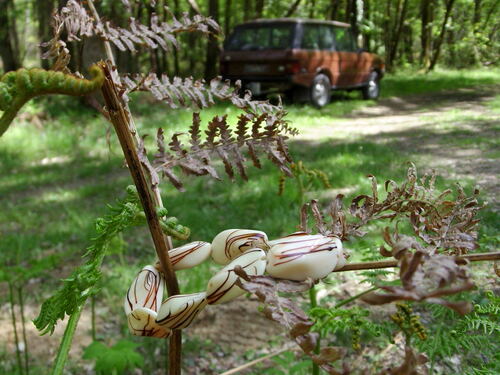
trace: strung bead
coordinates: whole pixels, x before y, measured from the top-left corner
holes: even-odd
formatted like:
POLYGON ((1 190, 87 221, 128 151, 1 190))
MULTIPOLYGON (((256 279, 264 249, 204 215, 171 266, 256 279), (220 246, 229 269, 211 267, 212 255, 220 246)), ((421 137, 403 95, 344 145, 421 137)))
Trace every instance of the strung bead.
POLYGON ((140 336, 144 336, 160 338, 165 338, 169 336, 171 332, 169 328, 161 326, 155 322, 157 316, 156 312, 146 308, 139 308, 134 309, 131 313, 127 315, 128 325, 130 331, 133 335, 140 336))
POLYGON ((273 277, 291 280, 300 281, 306 280, 307 278, 320 279, 328 275, 337 265, 339 261, 339 257, 343 257, 342 250, 342 242, 336 237, 328 237, 321 235, 310 235, 304 232, 297 232, 288 236, 271 242, 273 245, 270 250, 267 257, 268 264, 266 270, 269 275, 273 277))
POLYGON ((229 229, 220 233, 213 239, 211 248, 212 250, 212 257, 215 262, 219 264, 226 265, 246 251, 252 248, 259 248, 265 250, 269 248, 267 236, 264 232, 255 230, 233 229, 229 229))
POLYGON ((139 272, 128 290, 124 303, 124 309, 126 314, 128 314, 137 308, 142 307, 146 308, 155 312, 157 312, 162 300, 164 287, 165 282, 159 271, 154 267, 149 265, 146 266, 139 272))
POLYGON ((264 273, 266 266, 266 254, 262 249, 254 248, 247 251, 235 259, 221 270, 209 280, 206 293, 207 293, 207 299, 209 304, 218 304, 230 301, 245 293, 246 292, 236 285, 236 282, 239 278, 234 271, 235 266, 241 266, 248 275, 261 275, 264 273))
POLYGON ((170 333, 170 329, 162 327, 155 322, 157 316, 157 312, 162 300, 164 287, 164 280, 160 273, 155 267, 148 265, 140 271, 132 283, 127 293, 124 303, 124 309, 127 316, 129 330, 133 335, 142 336, 148 336, 161 338, 168 337, 170 333))
POLYGON ((194 267, 203 262, 210 256, 211 247, 210 243, 200 241, 196 241, 173 249, 168 252, 171 261, 173 266, 174 270, 180 270, 194 267))
POLYGON ((190 325, 199 312, 207 305, 206 292, 198 293, 183 295, 175 295, 168 298, 161 306, 156 319, 156 323, 165 328, 172 329, 183 329, 190 325))

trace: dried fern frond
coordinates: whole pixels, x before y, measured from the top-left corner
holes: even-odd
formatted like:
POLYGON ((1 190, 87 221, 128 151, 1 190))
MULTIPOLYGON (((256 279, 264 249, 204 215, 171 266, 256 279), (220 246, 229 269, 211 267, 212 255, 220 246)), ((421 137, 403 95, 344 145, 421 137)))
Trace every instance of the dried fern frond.
POLYGON ((327 373, 333 375, 347 375, 348 371, 338 371, 332 365, 346 355, 344 348, 329 346, 323 347, 318 354, 315 354, 315 349, 319 338, 317 333, 310 331, 314 323, 301 308, 299 305, 290 298, 279 295, 283 293, 291 294, 303 292, 311 288, 312 284, 310 280, 301 282, 286 280, 278 280, 268 276, 250 276, 240 267, 236 267, 235 272, 239 277, 237 285, 246 291, 255 295, 263 305, 263 314, 269 319, 278 323, 286 329, 289 336, 312 361, 322 368, 327 373))
POLYGON ((137 46, 146 46, 151 49, 161 48, 168 51, 172 45, 177 49, 179 45, 175 37, 176 33, 197 31, 207 34, 219 34, 221 31, 219 26, 212 18, 196 15, 190 18, 186 12, 179 20, 171 14, 172 19, 171 23, 160 21, 157 15, 153 13, 149 21, 149 26, 143 24, 131 16, 127 28, 116 26, 109 21, 103 22, 98 21, 91 17, 84 6, 75 0, 69 0, 63 8, 53 16, 53 22, 54 38, 42 45, 49 49, 43 56, 60 58, 61 62, 67 60, 67 50, 62 49, 61 32, 66 31, 68 41, 78 41, 86 37, 97 36, 115 45, 119 50, 137 52, 137 46))
POLYGON ((385 293, 378 293, 372 292, 360 298, 365 302, 375 305, 384 304, 404 300, 439 304, 452 309, 461 314, 466 314, 472 310, 471 302, 464 301, 451 301, 441 298, 472 289, 474 285, 470 279, 467 270, 462 261, 448 255, 431 255, 423 249, 411 253, 409 248, 399 252, 399 261, 401 286, 391 286, 383 285, 379 287, 385 293))
POLYGON ((209 123, 204 137, 200 128, 201 122, 199 114, 194 112, 192 125, 189 130, 189 144, 183 144, 181 140, 181 133, 174 134, 167 145, 161 128, 158 132, 157 139, 158 152, 154 156, 152 164, 148 160, 143 145, 141 145, 141 161, 149 172, 153 174, 153 180, 157 180, 159 175, 166 177, 177 189, 182 190, 183 186, 174 169, 181 169, 185 174, 201 176, 208 175, 216 179, 220 179, 219 174, 212 164, 212 158, 215 156, 222 161, 226 174, 232 179, 238 174, 247 181, 246 166, 246 159, 242 152, 246 151, 254 166, 260 168, 261 166, 257 150, 262 150, 273 163, 284 173, 291 175, 289 164, 291 160, 285 140, 287 134, 294 134, 294 130, 288 127, 285 121, 279 115, 263 114, 256 116, 248 113, 240 115, 236 130, 232 130, 227 122, 227 116, 216 116, 209 123))
POLYGON ((149 92, 159 101, 163 102, 172 108, 187 107, 193 107, 200 109, 208 107, 215 104, 215 99, 231 102, 233 105, 250 113, 275 113, 283 111, 282 107, 273 105, 266 101, 260 101, 252 100, 251 92, 246 92, 242 97, 239 93, 241 89, 241 82, 237 81, 233 87, 229 81, 223 81, 221 77, 217 77, 211 80, 208 86, 204 79, 196 80, 190 77, 184 79, 177 77, 170 78, 164 74, 159 77, 153 73, 146 75, 125 76, 122 81, 125 89, 125 94, 136 91, 145 91, 149 92))
MULTIPOLYGON (((476 231, 479 221, 476 216, 479 210, 485 206, 478 203, 477 197, 479 193, 476 189, 471 196, 467 196, 462 188, 458 185, 455 198, 449 198, 452 192, 451 188, 441 193, 435 190, 434 185, 435 175, 426 175, 418 181, 415 165, 409 167, 406 180, 399 185, 390 180, 385 182, 386 197, 382 201, 379 197, 379 189, 375 176, 369 176, 372 182, 372 195, 359 195, 352 200, 348 210, 343 208, 343 196, 339 195, 330 205, 329 214, 331 220, 328 224, 322 216, 313 212, 320 212, 316 202, 311 202, 311 207, 318 231, 326 235, 333 234, 345 240, 352 236, 362 236, 366 233, 361 229, 374 220, 388 219, 390 220, 403 219, 409 222, 414 231, 415 237, 425 245, 431 253, 443 252, 451 254, 463 254, 476 248, 477 235, 476 231)), ((303 225, 307 225, 307 207, 303 207, 303 225)))

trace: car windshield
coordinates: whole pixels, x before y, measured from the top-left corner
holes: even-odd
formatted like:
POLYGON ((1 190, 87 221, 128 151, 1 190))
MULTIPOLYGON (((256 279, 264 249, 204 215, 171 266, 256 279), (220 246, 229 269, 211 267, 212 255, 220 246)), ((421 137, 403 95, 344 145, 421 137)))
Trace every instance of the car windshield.
POLYGON ((226 50, 236 51, 255 50, 284 49, 291 48, 292 44, 293 28, 293 24, 280 24, 278 25, 265 25, 247 26, 236 28, 225 46, 226 50))

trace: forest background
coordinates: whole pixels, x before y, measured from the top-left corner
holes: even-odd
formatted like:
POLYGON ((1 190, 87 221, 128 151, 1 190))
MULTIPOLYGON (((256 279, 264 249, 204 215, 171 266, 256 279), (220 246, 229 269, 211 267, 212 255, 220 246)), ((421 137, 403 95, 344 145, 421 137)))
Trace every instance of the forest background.
MULTIPOLYGON (((170 20, 171 13, 180 19, 185 11, 191 17, 197 13, 211 17, 221 25, 226 35, 238 24, 255 18, 302 17, 336 20, 350 23, 359 40, 360 47, 384 56, 389 71, 402 67, 415 67, 430 71, 438 64, 454 68, 463 68, 480 65, 487 66, 498 64, 500 44, 495 42, 498 38, 499 27, 498 14, 500 1, 493 0, 292 0, 167 0, 131 2, 131 14, 143 23, 148 25, 153 11, 163 20, 170 20)), ((40 60, 39 44, 51 38, 51 27, 46 21, 64 1, 46 0, 0 0, 0 53, 4 71, 15 70, 22 66, 49 66, 48 60, 40 60)), ((223 39, 202 38, 194 33, 179 34, 180 49, 171 52, 157 49, 150 52, 145 48, 134 53, 128 50, 116 52, 118 65, 128 72, 147 72, 166 73, 170 76, 190 76, 209 79, 218 74, 218 55, 223 39)), ((71 71, 80 71, 99 54, 99 40, 86 40, 83 48, 76 48, 76 43, 70 43, 69 48, 73 57, 71 71)), ((128 23, 128 14, 125 10, 126 2, 106 0, 96 2, 101 15, 119 26, 126 27, 128 23)))

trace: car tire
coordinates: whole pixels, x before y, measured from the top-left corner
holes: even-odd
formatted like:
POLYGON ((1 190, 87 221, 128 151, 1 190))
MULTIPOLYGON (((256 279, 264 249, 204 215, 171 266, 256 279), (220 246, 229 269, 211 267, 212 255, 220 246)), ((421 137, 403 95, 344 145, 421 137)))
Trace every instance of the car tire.
POLYGON ((323 107, 329 103, 331 98, 331 84, 329 78, 324 74, 319 74, 314 77, 312 84, 310 88, 310 102, 315 106, 319 108, 323 107))
POLYGON ((370 73, 368 80, 366 84, 362 89, 362 93, 363 99, 368 100, 374 100, 378 98, 380 94, 380 83, 379 74, 375 71, 374 71, 370 73))

